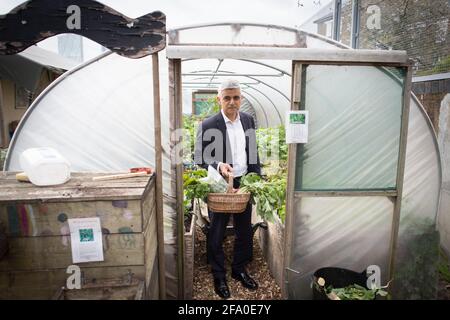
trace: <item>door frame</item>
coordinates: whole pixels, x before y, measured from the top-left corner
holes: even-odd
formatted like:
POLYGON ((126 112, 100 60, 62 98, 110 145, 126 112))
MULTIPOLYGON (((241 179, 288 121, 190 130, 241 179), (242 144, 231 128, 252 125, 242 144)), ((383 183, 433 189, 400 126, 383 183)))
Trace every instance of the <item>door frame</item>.
POLYGON ((299 275, 300 271, 290 268, 290 259, 292 250, 294 223, 294 201, 300 201, 301 196, 325 196, 330 197, 351 196, 356 197, 371 196, 385 196, 392 200, 394 207, 392 222, 390 242, 388 276, 389 280, 393 278, 396 251, 400 222, 401 204, 403 192, 403 187, 406 153, 406 149, 408 129, 412 82, 412 68, 413 64, 412 60, 407 59, 405 54, 406 61, 393 62, 394 56, 390 57, 386 56, 383 57, 379 56, 370 62, 357 56, 359 51, 348 50, 349 55, 344 59, 340 61, 337 59, 330 61, 328 55, 317 55, 313 61, 304 59, 298 60, 294 60, 292 64, 292 82, 291 111, 302 110, 302 88, 305 80, 302 77, 302 70, 304 65, 361 66, 386 67, 400 67, 405 69, 406 73, 403 88, 403 99, 398 163, 397 165, 396 190, 364 191, 295 191, 296 162, 297 148, 297 144, 288 144, 288 176, 287 180, 286 213, 284 245, 284 254, 282 284, 282 295, 284 299, 288 299, 288 290, 289 280, 288 273, 293 272, 299 275))
MULTIPOLYGON (((293 65, 292 80, 299 84, 301 80, 301 70, 295 69, 297 63, 305 64, 355 65, 368 66, 403 67, 408 68, 408 87, 411 87, 412 64, 408 58, 406 51, 356 50, 273 47, 264 47, 205 45, 167 45, 166 50, 166 56, 169 61, 169 82, 170 102, 171 132, 182 128, 182 100, 181 61, 192 59, 235 59, 268 60, 285 60, 292 61, 293 65)), ((291 250, 292 218, 292 212, 294 196, 294 184, 295 164, 296 145, 288 145, 288 173, 286 207, 285 234, 282 289, 282 297, 287 298, 287 290, 286 276, 287 268, 286 259, 291 250)), ((176 183, 174 187, 176 195, 177 221, 177 245, 179 286, 183 285, 184 281, 183 270, 184 245, 183 226, 183 213, 182 166, 173 165, 176 158, 172 158, 172 168, 171 173, 176 183)), ((299 107, 301 94, 299 86, 292 85, 291 111, 299 107), (294 87, 297 89, 294 96, 294 87)), ((181 143, 182 138, 171 135, 170 145, 172 154, 177 143, 181 143)), ((408 117, 405 113, 406 125, 402 130, 403 140, 406 145, 407 122, 408 117)), ((389 194, 401 200, 401 189, 399 195, 389 194)), ((404 150, 401 162, 404 169, 404 150)), ((179 288, 179 294, 183 297, 183 289, 179 288)), ((408 94, 407 105, 408 112, 410 96, 408 94)), ((401 174, 397 178, 403 180, 403 169, 401 174)), ((399 204, 397 210, 399 215, 400 209, 399 204)), ((396 229, 398 233, 398 220, 396 229)), ((392 238, 397 240, 397 235, 392 238)))

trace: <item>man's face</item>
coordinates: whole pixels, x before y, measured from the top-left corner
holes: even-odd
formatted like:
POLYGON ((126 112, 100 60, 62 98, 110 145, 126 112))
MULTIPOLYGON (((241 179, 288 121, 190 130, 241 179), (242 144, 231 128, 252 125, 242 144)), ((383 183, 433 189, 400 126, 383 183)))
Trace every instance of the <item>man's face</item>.
POLYGON ((232 118, 236 117, 238 113, 239 109, 241 105, 241 94, 240 89, 225 89, 220 92, 217 98, 219 104, 227 117, 232 118))

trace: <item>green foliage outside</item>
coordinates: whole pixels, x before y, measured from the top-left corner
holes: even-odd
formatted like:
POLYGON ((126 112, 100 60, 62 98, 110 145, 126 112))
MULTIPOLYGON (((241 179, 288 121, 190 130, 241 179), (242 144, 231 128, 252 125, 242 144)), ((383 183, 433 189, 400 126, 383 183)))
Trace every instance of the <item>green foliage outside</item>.
POLYGON ((430 70, 426 70, 417 72, 416 75, 417 76, 424 76, 442 73, 450 72, 450 55, 441 60, 430 70))
POLYGON ((439 251, 439 233, 435 229, 435 223, 429 219, 416 219, 402 222, 403 225, 407 225, 407 228, 402 232, 404 235, 398 247, 402 251, 397 252, 397 262, 393 282, 394 285, 392 295, 394 299, 409 300, 433 300, 437 298, 439 251))
POLYGON ((183 130, 184 128, 183 137, 183 162, 187 164, 193 164, 193 159, 195 144, 197 130, 199 125, 203 120, 212 115, 220 111, 220 107, 218 104, 216 99, 208 99, 208 108, 205 108, 203 113, 199 115, 191 115, 193 114, 183 116, 183 130))
POLYGON ((446 255, 442 249, 440 249, 440 257, 439 261, 438 268, 441 278, 445 280, 446 282, 450 283, 450 264, 448 259, 446 255))

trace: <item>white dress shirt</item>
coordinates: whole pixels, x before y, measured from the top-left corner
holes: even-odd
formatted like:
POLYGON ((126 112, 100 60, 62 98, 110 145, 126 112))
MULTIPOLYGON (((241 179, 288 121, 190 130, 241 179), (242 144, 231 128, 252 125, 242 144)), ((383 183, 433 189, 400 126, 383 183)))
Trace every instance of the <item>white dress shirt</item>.
MULTIPOLYGON (((241 122, 239 112, 236 119, 232 121, 228 118, 222 110, 221 111, 222 115, 226 124, 227 134, 229 138, 231 148, 233 163, 233 177, 241 177, 247 173, 247 164, 246 143, 246 139, 244 130, 241 122)), ((218 169, 220 168, 221 162, 219 162, 218 169)))

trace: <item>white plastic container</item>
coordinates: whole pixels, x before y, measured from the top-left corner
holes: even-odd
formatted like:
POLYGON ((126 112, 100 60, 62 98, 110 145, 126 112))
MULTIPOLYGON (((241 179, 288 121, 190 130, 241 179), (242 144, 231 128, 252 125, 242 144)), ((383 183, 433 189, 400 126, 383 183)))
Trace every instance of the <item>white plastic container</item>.
POLYGON ((39 186, 47 186, 63 184, 70 179, 70 163, 56 150, 52 148, 44 147, 42 148, 31 148, 24 151, 20 157, 20 162, 22 169, 26 174, 32 183, 39 186))

